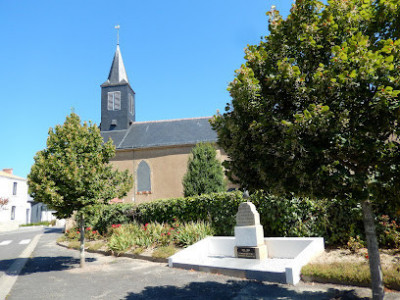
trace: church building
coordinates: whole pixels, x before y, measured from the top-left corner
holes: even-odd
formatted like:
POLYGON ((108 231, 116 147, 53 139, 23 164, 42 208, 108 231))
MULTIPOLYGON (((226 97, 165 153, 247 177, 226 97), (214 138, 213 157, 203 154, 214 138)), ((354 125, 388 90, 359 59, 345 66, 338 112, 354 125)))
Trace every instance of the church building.
MULTIPOLYGON (((123 201, 140 203, 158 199, 177 197, 183 197, 183 188, 182 181, 187 169, 187 162, 192 149, 198 142, 209 142, 215 143, 218 137, 209 124, 209 117, 157 121, 135 122, 135 93, 130 84, 128 78, 122 58, 120 48, 118 44, 107 80, 101 86, 101 122, 100 127, 102 136, 105 141, 112 139, 116 147, 116 156, 110 161, 119 170, 128 170, 134 179, 134 186, 123 201)), ((217 150, 217 156, 221 161, 227 158, 221 150, 217 150)))

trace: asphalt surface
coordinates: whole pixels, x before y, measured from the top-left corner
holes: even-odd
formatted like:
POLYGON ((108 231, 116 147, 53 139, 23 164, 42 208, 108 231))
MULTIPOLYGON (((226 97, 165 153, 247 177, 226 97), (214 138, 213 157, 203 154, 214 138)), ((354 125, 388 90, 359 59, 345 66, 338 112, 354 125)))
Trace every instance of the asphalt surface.
POLYGON ((5 270, 9 268, 14 258, 18 257, 26 248, 35 236, 43 232, 43 228, 39 227, 31 228, 33 227, 20 228, 22 229, 6 232, 0 232, 0 277, 4 274, 5 270))
MULTIPOLYGON (((313 284, 301 283, 297 286, 251 281, 227 276, 170 268, 165 264, 127 258, 120 258, 87 253, 86 258, 87 263, 84 269, 79 268, 79 252, 56 245, 55 241, 62 232, 58 229, 46 229, 30 258, 20 274, 6 300, 27 299, 171 299, 368 299, 371 294, 369 289, 333 285, 313 284)), ((388 293, 385 299, 400 299, 400 293, 388 293)))

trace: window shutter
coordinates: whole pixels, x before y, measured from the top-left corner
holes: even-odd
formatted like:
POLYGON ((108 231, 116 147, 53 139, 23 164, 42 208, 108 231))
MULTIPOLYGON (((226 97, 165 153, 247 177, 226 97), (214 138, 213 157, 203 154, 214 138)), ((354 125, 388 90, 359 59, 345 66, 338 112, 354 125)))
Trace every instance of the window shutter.
POLYGON ((133 97, 130 93, 129 95, 129 110, 130 114, 133 114, 133 97))
POLYGON ((114 93, 114 110, 121 110, 121 92, 117 91, 115 92, 114 93))
POLYGON ((114 102, 113 92, 108 92, 108 102, 107 109, 110 110, 114 110, 113 104, 114 102))

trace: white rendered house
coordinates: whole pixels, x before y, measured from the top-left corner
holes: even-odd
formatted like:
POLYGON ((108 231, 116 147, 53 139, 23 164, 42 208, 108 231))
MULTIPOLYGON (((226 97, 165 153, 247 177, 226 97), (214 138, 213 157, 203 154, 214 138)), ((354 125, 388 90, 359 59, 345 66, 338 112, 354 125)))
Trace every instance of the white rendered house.
POLYGON ((28 193, 27 179, 14 175, 12 169, 3 169, 0 173, 0 198, 4 199, 8 199, 8 203, 0 208, 0 231, 17 229, 20 224, 26 224, 31 222, 31 200, 28 193))

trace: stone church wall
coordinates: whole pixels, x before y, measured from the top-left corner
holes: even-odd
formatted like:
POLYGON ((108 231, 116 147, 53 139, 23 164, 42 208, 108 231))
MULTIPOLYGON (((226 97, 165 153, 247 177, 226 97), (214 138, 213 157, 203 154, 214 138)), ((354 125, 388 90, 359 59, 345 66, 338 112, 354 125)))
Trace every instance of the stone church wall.
MULTIPOLYGON (((124 202, 133 202, 137 203, 146 202, 159 199, 179 197, 183 197, 183 192, 182 179, 187 170, 187 163, 193 145, 187 145, 187 146, 154 148, 150 149, 118 150, 116 156, 110 161, 114 166, 120 170, 127 170, 133 175, 134 181, 134 185, 130 192, 124 198, 124 202), (150 168, 150 173, 151 191, 138 191, 138 185, 137 170, 141 161, 145 161, 150 168)), ((217 150, 217 158, 221 161, 225 160, 227 157, 221 150, 217 150)), ((232 188, 232 183, 227 186, 232 188)))

